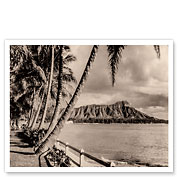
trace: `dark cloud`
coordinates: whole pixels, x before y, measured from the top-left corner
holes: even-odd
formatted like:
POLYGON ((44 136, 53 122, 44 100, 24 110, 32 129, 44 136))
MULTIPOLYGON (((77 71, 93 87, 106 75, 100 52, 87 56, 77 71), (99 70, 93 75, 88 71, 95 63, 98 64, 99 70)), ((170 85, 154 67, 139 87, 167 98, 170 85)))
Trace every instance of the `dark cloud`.
POLYGON ((138 108, 156 107, 168 107, 168 97, 162 94, 151 94, 136 92, 135 95, 135 97, 139 98, 137 99, 138 101, 133 104, 138 108))

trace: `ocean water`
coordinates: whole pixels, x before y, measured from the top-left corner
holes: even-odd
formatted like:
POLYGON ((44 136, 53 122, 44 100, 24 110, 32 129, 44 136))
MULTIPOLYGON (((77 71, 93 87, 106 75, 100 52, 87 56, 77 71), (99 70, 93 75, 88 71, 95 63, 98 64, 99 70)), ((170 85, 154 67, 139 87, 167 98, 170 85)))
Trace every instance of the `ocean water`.
POLYGON ((88 153, 89 153, 99 158, 103 158, 111 160, 120 161, 148 163, 154 166, 155 165, 168 166, 168 124, 66 124, 64 128, 59 136, 59 139, 65 142, 67 142, 71 145, 80 149, 84 149, 88 153))

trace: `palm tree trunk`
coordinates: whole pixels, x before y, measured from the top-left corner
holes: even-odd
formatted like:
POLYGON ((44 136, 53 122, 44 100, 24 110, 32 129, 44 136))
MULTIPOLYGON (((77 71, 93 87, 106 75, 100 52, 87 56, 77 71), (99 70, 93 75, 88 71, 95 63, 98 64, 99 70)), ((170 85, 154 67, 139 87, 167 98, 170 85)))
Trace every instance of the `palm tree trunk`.
POLYGON ((36 114, 34 113, 36 112, 35 109, 35 103, 36 105, 38 98, 39 100, 39 96, 42 86, 42 84, 39 89, 38 88, 38 92, 37 90, 36 93, 34 97, 33 104, 33 114, 31 116, 30 121, 28 127, 28 128, 32 128, 31 127, 34 121, 35 117, 36 114))
MULTIPOLYGON (((52 147, 56 140, 59 134, 65 123, 69 117, 80 94, 84 85, 84 83, 86 80, 92 65, 96 57, 96 55, 98 51, 98 45, 94 45, 91 52, 89 59, 86 66, 79 83, 76 89, 74 94, 64 112, 61 117, 58 121, 55 127, 48 137, 46 138, 44 142, 42 142, 36 151, 36 153, 40 153, 46 150, 51 147, 52 147)), ((55 112, 59 112, 58 108, 57 110, 56 108, 55 112)))
POLYGON ((58 84, 58 90, 56 104, 53 116, 52 115, 52 119, 48 128, 48 130, 44 137, 43 136, 42 140, 39 140, 38 144, 39 142, 39 144, 45 140, 49 135, 52 131, 56 125, 59 117, 60 112, 60 108, 62 96, 62 91, 63 75, 63 55, 62 57, 63 51, 63 46, 60 46, 59 61, 59 69, 58 84))
POLYGON ((34 88, 33 92, 32 101, 31 108, 30 112, 29 117, 28 127, 30 127, 32 123, 32 120, 34 119, 32 119, 34 111, 34 107, 35 95, 36 89, 34 88))
POLYGON ((46 118, 47 109, 50 95, 52 81, 53 77, 54 63, 54 46, 52 46, 52 53, 51 64, 51 68, 49 81, 47 95, 45 106, 42 118, 38 129, 39 130, 43 128, 45 118, 46 118))
POLYGON ((34 118, 31 126, 31 130, 34 130, 36 125, 37 119, 38 119, 41 108, 45 94, 45 91, 44 91, 40 102, 38 108, 38 109, 34 118))

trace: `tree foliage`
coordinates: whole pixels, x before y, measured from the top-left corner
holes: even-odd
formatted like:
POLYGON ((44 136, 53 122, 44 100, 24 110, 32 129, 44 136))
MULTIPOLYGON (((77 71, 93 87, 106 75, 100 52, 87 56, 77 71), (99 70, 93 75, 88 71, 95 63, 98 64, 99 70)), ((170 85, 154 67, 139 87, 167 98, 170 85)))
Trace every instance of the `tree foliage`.
MULTIPOLYGON (((50 69, 51 52, 52 48, 51 45, 11 45, 10 48, 10 105, 11 119, 19 119, 22 115, 28 118, 30 110, 33 104, 33 100, 34 87, 37 95, 38 91, 40 97, 44 91, 46 95, 46 87, 48 83, 49 72, 51 68, 50 69)), ((76 80, 70 67, 68 66, 69 62, 75 61, 77 59, 71 54, 69 46, 64 46, 65 51, 64 53, 65 57, 64 64, 64 69, 63 80, 64 84, 62 94, 64 98, 70 96, 70 92, 69 89, 71 89, 73 83, 76 83, 76 80)), ((58 72, 59 68, 57 62, 59 51, 60 46, 55 46, 54 77, 52 85, 51 96, 52 99, 56 99, 57 81, 58 72)), ((35 105, 38 100, 34 99, 35 105)))

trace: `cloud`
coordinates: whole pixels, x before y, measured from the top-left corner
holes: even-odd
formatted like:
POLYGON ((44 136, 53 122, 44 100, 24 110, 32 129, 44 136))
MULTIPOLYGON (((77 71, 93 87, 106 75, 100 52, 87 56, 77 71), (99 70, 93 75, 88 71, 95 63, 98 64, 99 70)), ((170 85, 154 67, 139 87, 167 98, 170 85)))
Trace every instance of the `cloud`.
MULTIPOLYGON (((158 59, 154 50, 152 46, 138 46, 129 46, 124 50, 122 60, 119 66, 119 70, 116 76, 116 82, 115 87, 111 87, 111 77, 109 68, 108 63, 108 56, 106 46, 100 46, 99 51, 96 58, 87 80, 84 88, 81 95, 78 100, 77 105, 97 104, 111 104, 117 101, 122 100, 127 100, 134 107, 148 111, 155 115, 157 111, 162 114, 167 114, 168 98, 168 50, 167 46, 161 46, 161 57, 162 58, 158 59), (158 108, 163 108, 162 113, 161 110, 158 111, 158 108), (155 112, 150 110, 155 110, 155 112)), ((72 50, 78 59, 77 62, 72 63, 73 71, 79 81, 90 54, 92 46, 73 46, 72 50)))
MULTIPOLYGON (((166 46, 161 46, 161 57, 162 58, 158 59, 154 50, 152 46, 128 46, 124 51, 122 60, 119 66, 119 71, 116 77, 116 83, 115 87, 119 86, 122 91, 122 88, 126 89, 130 87, 139 89, 144 87, 147 91, 149 90, 145 88, 149 88, 150 92, 153 90, 160 92, 164 91, 165 95, 167 91, 168 73, 168 58, 167 60, 168 55, 166 46)), ((111 85, 111 79, 110 72, 108 64, 108 58, 107 54, 106 47, 102 46, 99 50, 97 57, 95 60, 94 65, 87 80, 85 87, 85 92, 94 92, 107 90, 112 88, 111 85)))
POLYGON ((167 46, 162 46, 161 49, 161 57, 162 58, 158 59, 155 52, 153 48, 153 46, 128 46, 125 51, 123 55, 123 59, 121 65, 119 73, 120 76, 126 77, 135 82, 141 82, 145 83, 152 79, 163 82, 167 82, 168 80, 168 51, 167 46))
POLYGON ((154 94, 154 95, 143 93, 137 92, 136 94, 135 92, 135 97, 139 98, 138 99, 138 102, 135 103, 135 106, 138 108, 156 107, 168 107, 168 97, 160 94, 155 95, 157 94, 154 94))
POLYGON ((138 108, 138 110, 147 114, 151 116, 163 119, 166 119, 167 121, 168 117, 168 112, 167 108, 163 107, 158 107, 160 106, 155 107, 154 105, 154 107, 150 106, 151 107, 143 108, 138 108))
POLYGON ((99 104, 105 104, 110 101, 111 98, 110 95, 97 93, 85 93, 80 96, 80 100, 81 101, 77 102, 78 103, 74 106, 77 107, 84 105, 99 104))

